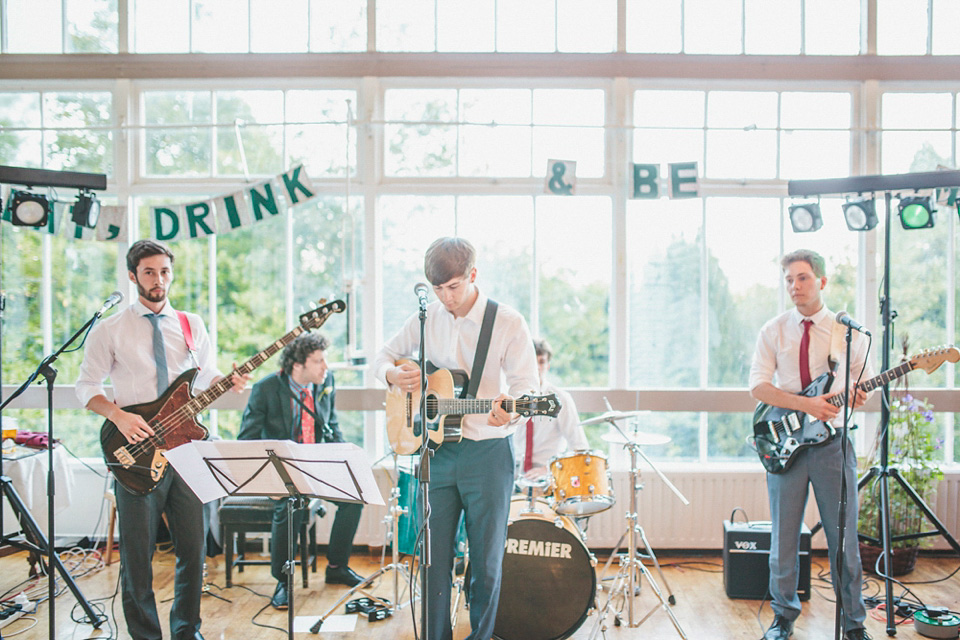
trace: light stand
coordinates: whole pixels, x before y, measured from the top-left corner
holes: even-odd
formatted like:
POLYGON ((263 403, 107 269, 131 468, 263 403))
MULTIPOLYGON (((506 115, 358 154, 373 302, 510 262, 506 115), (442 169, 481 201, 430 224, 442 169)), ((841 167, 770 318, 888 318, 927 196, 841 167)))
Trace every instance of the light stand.
POLYGON ((81 592, 70 574, 60 560, 55 550, 55 512, 54 507, 55 481, 53 451, 54 441, 53 416, 53 392, 57 371, 52 365, 63 352, 101 316, 98 311, 72 337, 53 354, 44 359, 38 367, 10 397, 0 405, 0 412, 31 385, 41 374, 47 382, 48 452, 47 491, 48 523, 48 537, 44 535, 16 492, 9 478, 3 476, 0 480, 2 489, 19 521, 25 529, 26 542, 8 540, 4 538, 2 542, 30 551, 40 551, 47 556, 49 615, 49 637, 55 637, 55 606, 56 592, 55 569, 59 572, 81 606, 89 623, 97 629, 106 619, 96 614, 81 592))
MULTIPOLYGON (((940 534, 960 556, 960 545, 915 490, 903 477, 897 468, 889 467, 889 434, 888 430, 890 398, 889 386, 885 384, 882 388, 881 419, 878 426, 882 434, 880 445, 880 466, 871 467, 858 482, 858 490, 862 488, 875 478, 879 481, 880 498, 881 536, 879 540, 860 535, 861 539, 878 544, 882 543, 883 570, 885 587, 886 631, 889 636, 896 635, 895 607, 893 595, 892 561, 892 542, 915 539, 940 534), (891 535, 889 491, 888 480, 891 476, 923 513, 936 530, 895 536, 891 535)), ((883 324, 882 355, 882 370, 888 370, 892 342, 892 321, 897 314, 892 309, 890 296, 891 244, 891 223, 892 215, 891 194, 886 192, 885 235, 884 284, 880 310, 883 324)))

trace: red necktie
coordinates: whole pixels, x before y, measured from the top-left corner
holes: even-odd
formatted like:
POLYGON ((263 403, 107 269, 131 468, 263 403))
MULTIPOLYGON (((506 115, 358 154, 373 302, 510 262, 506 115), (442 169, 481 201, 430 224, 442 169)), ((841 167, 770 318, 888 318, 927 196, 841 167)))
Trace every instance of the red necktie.
POLYGON ((804 328, 804 332, 800 343, 799 364, 801 383, 804 390, 811 382, 809 363, 810 328, 814 321, 805 318, 802 322, 804 328))
POLYGON ((315 439, 314 420, 313 416, 307 409, 311 411, 315 409, 313 397, 306 389, 301 389, 300 394, 301 401, 306 408, 301 411, 301 442, 310 444, 315 443, 315 439))
POLYGON ((525 472, 530 470, 533 466, 533 419, 531 416, 526 423, 526 439, 525 452, 523 466, 523 471, 525 472))

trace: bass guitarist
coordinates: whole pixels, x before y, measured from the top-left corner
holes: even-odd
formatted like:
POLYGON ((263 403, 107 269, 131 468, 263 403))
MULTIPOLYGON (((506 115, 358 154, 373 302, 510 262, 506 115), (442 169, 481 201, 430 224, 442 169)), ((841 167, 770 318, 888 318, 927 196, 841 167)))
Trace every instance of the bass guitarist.
MULTIPOLYGON (((431 640, 451 640, 450 596, 457 530, 461 512, 465 515, 472 579, 469 596, 471 628, 470 640, 487 640, 492 637, 498 605, 510 499, 514 480, 514 457, 512 439, 518 420, 504 410, 502 403, 538 387, 536 360, 527 323, 517 311, 502 304, 496 308, 487 352, 475 398, 497 398, 490 413, 462 417, 463 440, 441 444, 434 455, 428 495, 433 554, 428 571, 428 635, 431 640)), ((488 302, 477 286, 476 252, 471 243, 461 238, 445 237, 434 241, 425 254, 425 274, 439 300, 427 306, 425 337, 427 358, 438 367, 473 372, 488 302)), ((375 360, 374 370, 380 380, 409 394, 419 389, 420 374, 416 364, 395 365, 399 359, 412 357, 420 347, 418 316, 413 314, 398 333, 386 343, 375 360)))
MULTIPOLYGON (((837 429, 837 437, 824 444, 801 451, 791 466, 781 473, 766 473, 772 525, 772 533, 769 560, 771 605, 775 615, 773 623, 763 636, 764 640, 785 640, 792 635, 794 623, 802 610, 797 591, 799 575, 799 540, 809 486, 813 488, 828 545, 832 583, 844 606, 844 640, 861 640, 869 637, 864 628, 866 613, 861 591, 862 572, 857 541, 857 491, 856 460, 852 440, 847 443, 846 466, 842 458, 843 419, 839 409, 827 400, 829 396, 843 391, 846 386, 844 365, 839 367, 832 389, 828 394, 809 397, 798 394, 820 375, 828 371, 835 316, 825 307, 822 295, 827 282, 824 259, 812 250, 798 250, 784 256, 781 261, 787 291, 795 307, 769 321, 761 328, 751 366, 749 385, 753 398, 766 404, 802 412, 813 419, 831 422, 837 429), (839 538, 838 521, 842 475, 846 480, 846 505, 844 558, 843 567, 834 566, 839 538)), ((872 376, 871 367, 866 361, 867 339, 856 333, 851 346, 851 376, 872 376)), ((857 388, 852 405, 859 408, 865 401, 868 394, 857 388)))
MULTIPOLYGON (((101 323, 90 333, 75 390, 82 405, 113 422, 131 445, 155 434, 142 416, 120 408, 157 399, 177 376, 191 368, 200 368, 194 385, 203 390, 221 379, 204 323, 198 315, 174 311, 167 298, 174 276, 174 255, 166 245, 152 240, 139 240, 129 248, 126 258, 129 280, 137 286, 138 301, 101 323), (108 376, 113 383, 114 401, 108 400, 103 385, 108 376)), ((152 561, 161 514, 165 514, 176 553, 174 598, 170 613, 170 637, 176 640, 200 640, 200 606, 204 557, 202 503, 174 470, 169 470, 151 492, 139 496, 115 482, 116 503, 119 522, 122 605, 129 635, 135 640, 158 640, 163 637, 152 584, 152 561)), ((241 392, 250 376, 233 373, 233 391, 241 392)))

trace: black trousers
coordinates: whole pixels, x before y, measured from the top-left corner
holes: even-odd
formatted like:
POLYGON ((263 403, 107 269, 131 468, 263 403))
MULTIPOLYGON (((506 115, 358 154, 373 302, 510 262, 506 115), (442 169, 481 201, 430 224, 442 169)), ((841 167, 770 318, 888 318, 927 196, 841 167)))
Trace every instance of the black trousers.
MULTIPOLYGON (((363 504, 332 501, 327 501, 338 506, 331 532, 327 552, 328 564, 342 566, 348 565, 352 550, 354 537, 362 514, 363 504)), ((276 500, 272 523, 271 538, 271 574, 279 581, 285 580, 283 569, 285 563, 289 560, 288 551, 288 533, 287 500, 276 500)), ((297 531, 305 514, 305 510, 296 510, 294 514, 294 526, 297 531)))

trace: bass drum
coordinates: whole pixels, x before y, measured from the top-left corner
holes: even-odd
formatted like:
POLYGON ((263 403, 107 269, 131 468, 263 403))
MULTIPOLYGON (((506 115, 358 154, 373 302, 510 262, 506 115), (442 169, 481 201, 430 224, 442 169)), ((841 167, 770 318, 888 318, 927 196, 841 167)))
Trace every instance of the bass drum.
POLYGON ((503 576, 494 636, 501 640, 557 640, 569 637, 582 625, 591 609, 595 606, 596 586, 595 559, 583 543, 579 530, 569 518, 556 514, 545 501, 537 499, 531 506, 529 498, 517 496, 512 499, 503 567, 503 576))

